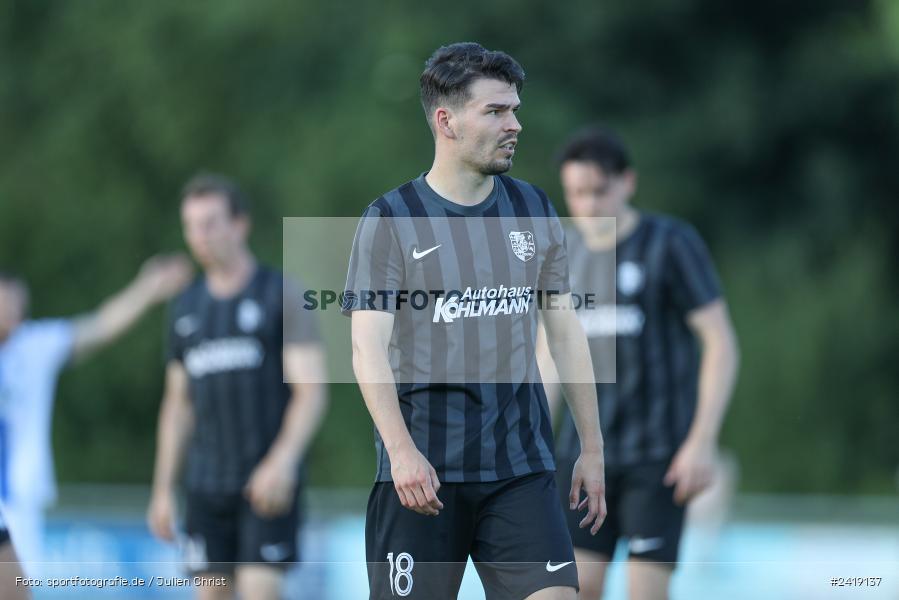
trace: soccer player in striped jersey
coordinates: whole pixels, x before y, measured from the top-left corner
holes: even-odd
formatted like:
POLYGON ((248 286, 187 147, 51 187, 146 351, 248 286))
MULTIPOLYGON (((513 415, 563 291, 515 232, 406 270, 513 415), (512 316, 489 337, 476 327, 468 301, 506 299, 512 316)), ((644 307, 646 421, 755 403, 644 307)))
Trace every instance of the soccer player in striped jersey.
MULTIPOLYGON (((576 226, 566 236, 573 292, 595 292, 600 310, 578 311, 590 342, 597 378, 597 391, 607 465, 608 517, 596 536, 584 536, 571 519, 568 524, 576 550, 582 599, 595 600, 601 596, 606 569, 619 538, 628 538, 630 599, 637 600, 666 599, 670 576, 677 559, 686 503, 710 484, 717 455, 717 440, 737 371, 738 354, 731 320, 709 252, 694 228, 676 218, 640 211, 629 205, 637 183, 624 143, 612 131, 591 128, 574 134, 560 154, 561 180, 568 208, 576 226), (616 347, 615 378, 600 376, 603 347, 611 340, 616 347)), ((578 442, 571 414, 564 414, 556 445, 560 464, 568 464, 578 456, 578 442)), ((559 483, 565 485, 565 468, 559 468, 559 483)), ((541 359, 541 370, 549 366, 541 359)))
MULTIPOLYGON (((554 208, 540 189, 502 174, 510 169, 521 128, 517 115, 524 72, 512 57, 470 42, 441 47, 431 56, 420 79, 422 104, 436 143, 431 170, 380 197, 367 208, 358 227, 349 268, 343 310, 351 315, 354 370, 375 428, 378 469, 367 512, 366 543, 371 598, 455 599, 468 556, 472 557, 489 599, 574 599, 578 582, 573 552, 553 478, 552 434, 545 394, 537 372, 535 349, 537 325, 536 293, 555 294, 555 307, 569 307, 570 298, 563 232, 554 208)), ((581 438, 581 454, 572 468, 571 509, 588 510, 580 525, 595 533, 604 518, 602 445, 587 341, 573 311, 542 309, 554 356, 568 369, 566 390, 581 438)))
POLYGON ((258 264, 247 244, 250 224, 244 196, 235 183, 219 175, 200 174, 187 183, 182 193, 181 216, 186 244, 204 272, 171 305, 165 388, 159 419, 156 461, 148 522, 155 535, 164 540, 175 540, 175 495, 182 463, 187 463, 183 480, 186 496, 184 558, 189 571, 207 576, 210 584, 196 587, 199 599, 233 598, 235 585, 241 599, 280 599, 284 569, 298 559, 296 541, 300 518, 298 499, 303 458, 323 417, 325 366, 316 322, 292 300, 300 293, 276 270, 258 264), (216 584, 224 578, 228 585, 216 584))

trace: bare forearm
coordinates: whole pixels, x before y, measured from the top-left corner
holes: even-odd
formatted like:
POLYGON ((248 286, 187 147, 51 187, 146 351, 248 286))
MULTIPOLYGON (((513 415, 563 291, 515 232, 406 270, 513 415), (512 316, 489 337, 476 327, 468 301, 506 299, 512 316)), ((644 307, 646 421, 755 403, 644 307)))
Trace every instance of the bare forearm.
POLYGON ((270 457, 293 468, 297 468, 305 455, 320 424, 324 415, 327 403, 325 385, 318 383, 306 383, 299 386, 290 400, 280 431, 269 452, 270 457))
POLYGON ((538 330, 537 345, 537 356, 538 366, 541 378, 545 391, 551 420, 554 424, 557 420, 561 402, 561 390, 558 372, 549 350, 546 338, 545 328, 542 324, 538 330))
POLYGON ((562 389, 572 415, 579 438, 582 451, 594 451, 603 449, 603 442, 599 422, 598 407, 595 384, 573 381, 565 381, 563 374, 562 389))
POLYGON ((734 337, 730 335, 723 339, 707 344, 702 353, 699 382, 699 393, 696 413, 689 434, 691 438, 717 444, 717 442, 736 379, 739 360, 738 351, 734 337))
POLYGON ((79 318, 76 322, 74 349, 75 355, 82 355, 109 343, 114 340, 130 327, 142 316, 153 303, 152 292, 147 286, 136 279, 124 289, 106 300, 94 312, 79 318))
POLYGON ((388 452, 407 445, 415 445, 402 417, 393 376, 386 353, 379 348, 356 348, 353 359, 354 371, 367 408, 382 439, 388 452))
POLYGON ((601 450, 603 445, 599 422, 598 407, 591 355, 586 337, 573 312, 569 312, 567 318, 560 319, 558 315, 551 330, 547 330, 548 345, 557 369, 562 391, 573 417, 583 451, 592 451, 601 450))
POLYGON ((168 492, 174 489, 177 483, 189 439, 194 427, 192 408, 185 401, 165 398, 160 413, 160 421, 157 433, 157 445, 154 471, 153 486, 155 490, 168 492))

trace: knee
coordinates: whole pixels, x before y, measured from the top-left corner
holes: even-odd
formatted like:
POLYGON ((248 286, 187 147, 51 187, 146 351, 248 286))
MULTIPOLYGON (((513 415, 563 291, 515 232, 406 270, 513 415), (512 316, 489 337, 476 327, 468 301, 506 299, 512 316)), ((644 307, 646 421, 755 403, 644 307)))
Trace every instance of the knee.
POLYGON ((231 600, 233 597, 233 588, 231 578, 220 574, 198 575, 193 578, 196 592, 196 596, 198 600, 231 600))
POLYGON ((281 596, 281 590, 283 578, 283 573, 280 568, 256 566, 242 566, 237 569, 237 585, 240 598, 247 600, 278 600, 281 596))
POLYGON ((599 600, 602 595, 606 571, 606 565, 599 563, 587 563, 582 566, 579 563, 579 581, 580 591, 578 597, 582 600, 599 600))

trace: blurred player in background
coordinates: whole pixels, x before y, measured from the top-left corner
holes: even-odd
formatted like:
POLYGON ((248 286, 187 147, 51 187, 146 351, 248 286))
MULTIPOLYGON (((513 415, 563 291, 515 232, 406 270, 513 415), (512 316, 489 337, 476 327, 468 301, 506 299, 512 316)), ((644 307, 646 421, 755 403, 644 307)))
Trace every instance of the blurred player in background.
POLYGON ((24 576, 10 538, 4 519, 2 506, 0 506, 0 600, 25 600, 29 598, 28 588, 19 581, 24 576))
POLYGON ((155 473, 147 521, 155 536, 172 541, 176 534, 175 494, 183 462, 186 505, 184 552, 187 567, 195 573, 225 576, 228 583, 197 588, 200 599, 234 597, 233 580, 242 599, 279 599, 285 567, 298 559, 296 542, 300 518, 298 499, 302 461, 322 418, 325 407, 325 365, 316 322, 290 300, 296 297, 280 272, 258 264, 247 244, 250 222, 243 194, 229 178, 200 174, 187 183, 182 193, 181 216, 186 244, 205 273, 172 302, 164 394, 159 419, 155 473))
POLYGON ((190 262, 185 256, 153 257, 145 263, 134 281, 123 290, 106 300, 93 312, 78 317, 28 320, 29 290, 23 279, 8 273, 0 273, 0 498, 4 503, 7 524, 25 569, 30 573, 43 556, 44 509, 55 500, 55 484, 52 459, 51 428, 54 393, 60 370, 73 360, 80 359, 117 338, 136 322, 150 307, 173 296, 189 281, 192 271, 190 262))
MULTIPOLYGON (((366 517, 366 547, 371 598, 403 597, 431 600, 456 597, 468 556, 473 560, 489 600, 576 598, 577 576, 573 551, 554 483, 551 424, 535 358, 538 305, 534 300, 521 309, 487 315, 487 301, 465 300, 466 318, 441 313, 436 299, 428 310, 366 301, 367 296, 404 290, 431 296, 445 290, 483 289, 484 298, 504 297, 513 286, 532 300, 537 293, 555 294, 556 308, 569 306, 568 272, 561 223, 544 193, 528 183, 501 175, 510 169, 521 126, 516 116, 525 72, 511 56, 471 43, 458 43, 436 50, 421 76, 421 99, 435 142, 435 157, 430 171, 379 198, 368 207, 359 226, 348 273, 344 311, 351 312, 354 371, 376 428, 378 470, 366 517), (466 376, 452 380, 450 372, 466 376)), ((564 368, 565 391, 580 434, 581 451, 571 468, 571 510, 589 508, 580 525, 595 534, 604 517, 602 444, 587 341, 572 309, 540 310, 549 334, 549 346, 564 368)))
MULTIPOLYGON (((596 537, 585 536, 571 519, 568 524, 576 550, 582 599, 595 600, 601 596, 606 570, 619 538, 629 538, 628 582, 632 600, 651 600, 667 598, 669 580, 677 559, 686 503, 711 484, 716 465, 718 437, 737 373, 738 352, 729 313, 707 248, 693 228, 674 218, 637 211, 628 204, 636 188, 636 176, 623 143, 612 131, 591 128, 576 134, 565 146, 560 157, 561 179, 567 205, 576 227, 567 236, 572 290, 597 292, 600 310, 578 312, 591 344, 607 464, 608 517, 596 537), (603 364, 617 364, 616 379, 598 376, 603 364), (616 357, 605 357, 603 341, 614 336, 616 357), (601 283, 616 281, 613 289, 601 283)), ((557 456, 564 465, 579 454, 572 418, 564 414, 557 442, 557 456)), ((541 350, 541 369, 545 374, 553 370, 541 350)), ((559 468, 560 486, 566 485, 566 469, 559 468)))

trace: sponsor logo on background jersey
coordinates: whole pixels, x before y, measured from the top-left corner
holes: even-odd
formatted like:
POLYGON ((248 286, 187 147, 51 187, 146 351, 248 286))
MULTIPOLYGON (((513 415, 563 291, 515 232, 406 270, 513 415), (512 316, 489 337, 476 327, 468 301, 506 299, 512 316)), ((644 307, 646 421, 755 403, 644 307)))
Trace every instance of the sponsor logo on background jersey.
POLYGON ((509 231, 509 238, 513 252, 519 259, 526 262, 534 257, 536 253, 535 241, 533 233, 529 231, 509 231))
POLYGON ((253 337, 232 337, 204 341, 198 345, 189 349, 185 354, 184 364, 189 374, 193 377, 198 378, 210 374, 238 370, 258 368, 262 363, 264 355, 264 351, 259 340, 253 337))
POLYGON ((578 316, 587 337, 636 336, 641 335, 645 321, 645 316, 640 306, 627 304, 617 305, 600 305, 593 309, 578 311, 578 316))
POLYGON ((533 289, 529 286, 519 287, 506 287, 502 285, 498 288, 485 288, 476 289, 469 287, 460 295, 454 295, 450 297, 441 297, 436 300, 433 322, 451 323, 458 318, 520 314, 528 313, 533 289))
POLYGON ((642 266, 636 263, 629 261, 624 261, 618 265, 617 274, 617 283, 619 291, 624 295, 630 296, 635 294, 642 290, 645 279, 644 270, 642 266))
POLYGON ((258 329, 263 317, 263 312, 261 307, 255 300, 249 299, 243 299, 239 305, 237 311, 237 323, 239 328, 246 333, 254 332, 258 329))

